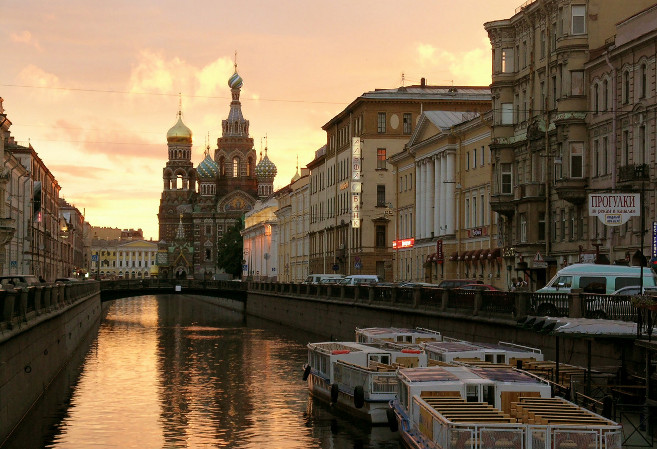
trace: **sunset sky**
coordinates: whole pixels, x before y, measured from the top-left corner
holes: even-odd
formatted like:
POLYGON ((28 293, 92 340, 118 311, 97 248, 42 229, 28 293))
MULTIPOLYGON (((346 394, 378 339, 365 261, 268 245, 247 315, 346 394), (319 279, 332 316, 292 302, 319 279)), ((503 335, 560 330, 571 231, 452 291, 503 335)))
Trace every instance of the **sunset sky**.
POLYGON ((311 0, 248 0, 236 3, 221 1, 163 1, 122 0, 103 2, 72 0, 61 2, 0 0, 0 34, 3 44, 0 60, 0 92, 15 140, 26 145, 29 141, 60 183, 62 196, 79 208, 91 225, 143 229, 145 238, 158 239, 156 215, 163 186, 162 171, 167 159, 166 132, 175 124, 181 92, 183 120, 193 133, 193 164, 201 162, 208 135, 213 149, 221 132, 221 122, 229 113, 230 91, 226 81, 233 72, 234 54, 237 50, 238 73, 243 77, 242 108, 259 153, 262 137, 268 136, 268 155, 278 168, 275 189, 288 184, 295 172, 296 156, 304 167, 327 139, 321 127, 364 91, 401 86, 403 73, 406 85, 418 84, 423 76, 431 85, 490 85, 490 45, 482 23, 511 17, 522 0, 435 0, 404 3, 386 0, 337 0, 326 2, 311 0))

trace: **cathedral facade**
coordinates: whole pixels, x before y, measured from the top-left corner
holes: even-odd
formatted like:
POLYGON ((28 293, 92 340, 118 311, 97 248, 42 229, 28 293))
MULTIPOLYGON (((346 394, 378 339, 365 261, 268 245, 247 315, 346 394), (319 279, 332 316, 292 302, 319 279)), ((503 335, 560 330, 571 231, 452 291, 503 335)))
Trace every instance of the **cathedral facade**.
POLYGON ((218 242, 226 231, 237 223, 254 205, 257 200, 272 195, 276 168, 266 155, 258 162, 253 140, 249 135, 249 121, 243 118, 240 100, 242 79, 236 71, 228 80, 232 96, 228 118, 222 121, 222 134, 212 156, 208 145, 203 159, 195 168, 192 159, 192 131, 183 123, 180 110, 177 122, 167 133, 168 160, 163 170, 163 187, 158 214, 159 238, 157 262, 158 268, 158 277, 166 279, 184 278, 207 279, 220 276, 224 271, 217 265, 218 255, 218 242))

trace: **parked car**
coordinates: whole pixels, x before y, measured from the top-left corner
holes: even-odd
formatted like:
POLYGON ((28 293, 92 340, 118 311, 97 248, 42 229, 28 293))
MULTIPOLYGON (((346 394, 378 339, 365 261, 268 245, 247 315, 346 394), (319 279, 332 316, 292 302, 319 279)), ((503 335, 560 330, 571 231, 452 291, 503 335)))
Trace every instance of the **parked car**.
POLYGON ((350 285, 371 284, 376 284, 380 281, 377 275, 350 275, 340 280, 339 285, 350 285))
MULTIPOLYGON (((572 289, 580 289, 585 293, 611 294, 621 288, 632 285, 639 286, 641 268, 615 265, 585 264, 573 264, 558 271, 556 275, 550 280, 546 286, 538 290, 537 293, 570 293, 572 289)), ((653 287, 657 284, 654 272, 648 268, 643 268, 643 286, 648 287, 653 287)))
POLYGON ((77 278, 57 278, 56 280, 55 278, 55 283, 71 283, 82 282, 82 280, 77 278))
POLYGON ((325 280, 332 279, 339 280, 344 278, 344 275, 338 274, 309 274, 304 282, 304 283, 309 284, 319 284, 324 282, 321 282, 325 280))
MULTIPOLYGON (((639 295, 641 290, 639 285, 632 285, 621 288, 617 290, 612 293, 614 295, 624 295, 628 296, 639 295)), ((643 293, 649 295, 657 295, 657 287, 643 287, 643 293)))
POLYGON ((418 287, 429 287, 429 288, 433 287, 437 287, 437 285, 435 284, 423 282, 404 282, 399 285, 399 287, 409 288, 418 287))
POLYGON ((456 288, 456 290, 475 290, 498 291, 500 290, 496 287, 492 285, 486 284, 475 283, 471 284, 467 284, 456 288))
POLYGON ((33 275, 9 275, 5 276, 0 276, 0 282, 3 286, 18 287, 31 286, 40 285, 41 283, 37 277, 33 275))
POLYGON ((438 284, 438 288, 449 289, 457 288, 465 285, 472 284, 483 284, 483 281, 478 280, 466 279, 453 279, 449 280, 443 280, 438 284))

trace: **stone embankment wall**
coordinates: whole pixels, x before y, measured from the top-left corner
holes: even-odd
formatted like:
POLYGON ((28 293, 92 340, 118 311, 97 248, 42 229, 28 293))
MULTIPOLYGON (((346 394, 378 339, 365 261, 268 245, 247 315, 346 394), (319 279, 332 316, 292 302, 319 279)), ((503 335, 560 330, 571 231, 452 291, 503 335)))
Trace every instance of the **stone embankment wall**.
POLYGON ((0 446, 44 393, 50 383, 67 364, 75 350, 88 334, 96 328, 101 315, 100 291, 97 282, 85 282, 75 286, 61 285, 32 287, 13 290, 0 290, 0 446))

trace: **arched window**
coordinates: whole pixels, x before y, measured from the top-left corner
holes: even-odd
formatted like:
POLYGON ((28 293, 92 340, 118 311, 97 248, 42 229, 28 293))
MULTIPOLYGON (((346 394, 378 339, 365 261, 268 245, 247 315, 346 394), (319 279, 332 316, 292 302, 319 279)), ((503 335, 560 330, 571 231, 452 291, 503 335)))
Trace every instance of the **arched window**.
POLYGON ((603 82, 603 110, 606 111, 608 110, 608 101, 609 95, 608 84, 608 80, 605 79, 603 82))
POLYGON ((246 168, 247 170, 246 174, 247 176, 251 176, 253 172, 252 171, 252 167, 253 159, 252 157, 248 157, 248 160, 246 168))
POLYGON ((640 70, 640 78, 641 88, 640 95, 641 93, 641 98, 645 98, 647 95, 647 67, 645 63, 641 65, 640 70))
POLYGON ((630 75, 628 70, 627 70, 623 72, 623 103, 627 105, 630 101, 630 75))
POLYGON ((594 92, 593 94, 594 98, 594 113, 599 113, 599 87, 598 83, 594 83, 594 92))
POLYGON ((239 169, 240 161, 238 157, 234 157, 233 160, 233 177, 237 177, 240 176, 239 169))

